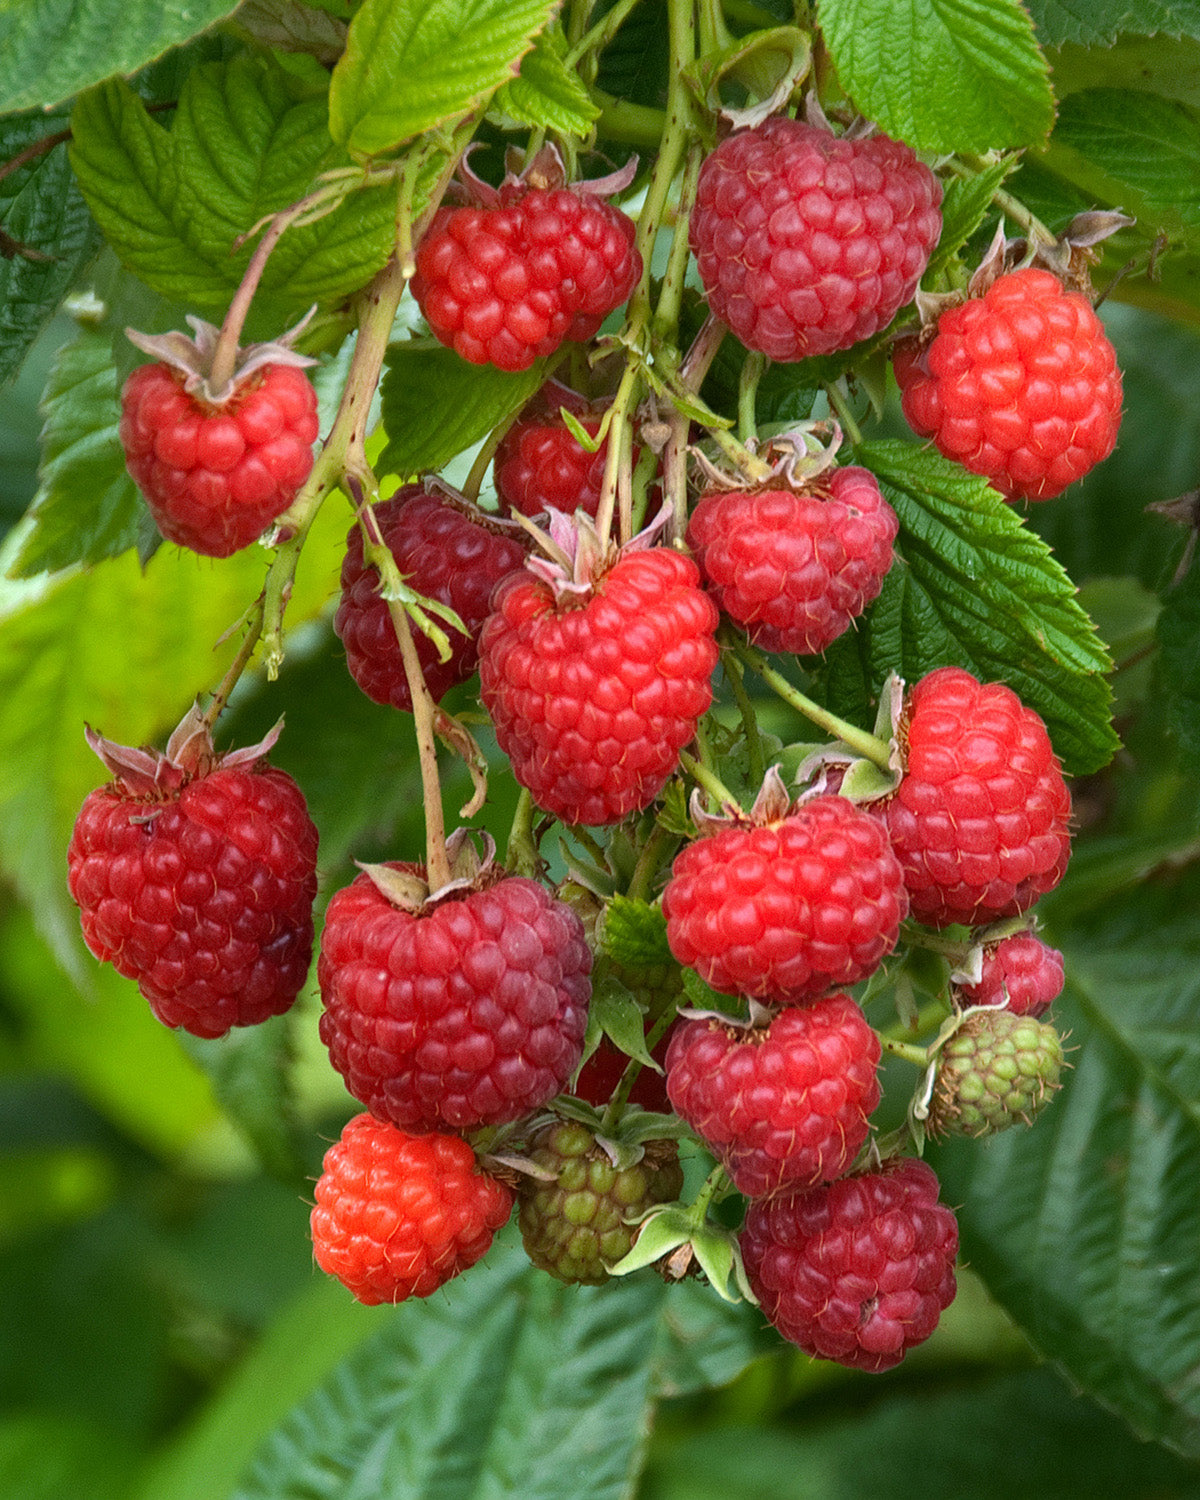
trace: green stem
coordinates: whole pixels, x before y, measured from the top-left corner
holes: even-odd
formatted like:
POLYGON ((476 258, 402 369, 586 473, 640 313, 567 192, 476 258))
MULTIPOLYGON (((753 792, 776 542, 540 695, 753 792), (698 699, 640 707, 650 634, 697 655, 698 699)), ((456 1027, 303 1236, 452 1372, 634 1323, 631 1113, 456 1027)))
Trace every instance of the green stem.
POLYGON ((882 1035, 880 1039, 883 1049, 893 1055, 904 1059, 922 1069, 928 1067, 930 1058, 928 1049, 915 1044, 897 1040, 882 1035))
POLYGON ((204 715, 204 721, 210 731, 215 728, 218 719, 239 679, 252 658, 262 634, 264 611, 264 597, 260 596, 247 615, 246 635, 234 659, 213 696, 204 715))
POLYGON ((852 446, 860 446, 863 440, 857 420, 845 396, 837 383, 829 383, 824 388, 830 406, 852 446))
POLYGON ((726 678, 739 711, 748 752, 750 782, 753 787, 761 786, 765 776, 765 764, 757 720, 752 701, 744 686, 742 663, 727 649, 722 651, 722 661, 726 678))
POLYGON ((665 129, 666 115, 664 111, 618 99, 595 88, 591 90, 594 101, 602 108, 597 125, 598 132, 606 139, 651 150, 657 147, 665 129))
POLYGON ((700 144, 694 141, 689 147, 680 188, 671 248, 652 325, 654 334, 665 341, 674 342, 677 332, 690 250, 689 241, 690 212, 694 201, 703 154, 700 144))
POLYGON ((798 690, 775 669, 769 666, 760 652, 742 642, 733 647, 741 659, 784 701, 817 726, 843 742, 851 749, 883 770, 889 770, 890 749, 884 741, 822 708, 798 690))
POLYGON ((950 1012, 949 1006, 943 1002, 933 1001, 918 1011, 916 1028, 912 1028, 901 1022, 879 1030, 881 1044, 886 1046, 891 1042, 901 1043, 914 1034, 920 1036, 937 1030, 950 1012))
MULTIPOLYGON (((603 545, 611 538, 618 494, 618 484, 623 456, 627 449, 622 436, 628 436, 630 416, 636 405, 640 389, 640 375, 636 362, 630 361, 626 365, 610 409, 608 443, 601 492, 596 515, 596 529, 603 545)), ((629 540, 626 535, 618 539, 623 542, 629 540)))
POLYGON ((738 811, 740 807, 739 801, 717 776, 687 752, 680 752, 680 764, 697 783, 720 807, 738 811))
POLYGON ((724 1168, 718 1164, 707 1177, 690 1209, 690 1215, 697 1227, 701 1227, 705 1222, 710 1205, 726 1193, 731 1184, 724 1168))
POLYGON ((657 823, 641 849, 626 893, 632 899, 649 901, 652 897, 653 882, 665 859, 665 850, 678 844, 679 839, 657 823))
POLYGON ((758 386, 766 367, 766 358, 761 352, 751 352, 744 361, 739 380, 738 409, 738 436, 743 443, 749 443, 757 438, 756 412, 756 398, 758 386))
POLYGON ((505 866, 511 873, 535 879, 540 862, 534 835, 533 817, 534 807, 530 793, 524 787, 519 795, 506 847, 505 866))
POLYGON ((613 7, 571 47, 564 60, 565 66, 573 71, 588 53, 600 53, 612 40, 640 0, 617 0, 613 7))

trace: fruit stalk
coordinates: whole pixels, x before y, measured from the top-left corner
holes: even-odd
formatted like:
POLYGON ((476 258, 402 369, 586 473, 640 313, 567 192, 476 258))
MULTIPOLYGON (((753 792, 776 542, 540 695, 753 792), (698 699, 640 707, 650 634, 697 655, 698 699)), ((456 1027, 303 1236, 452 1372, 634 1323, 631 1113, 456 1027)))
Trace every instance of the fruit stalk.
POLYGON ((884 741, 822 708, 793 686, 781 673, 769 666, 761 653, 740 641, 734 648, 736 654, 752 670, 784 701, 817 726, 832 734, 854 751, 885 771, 889 770, 889 747, 884 741))

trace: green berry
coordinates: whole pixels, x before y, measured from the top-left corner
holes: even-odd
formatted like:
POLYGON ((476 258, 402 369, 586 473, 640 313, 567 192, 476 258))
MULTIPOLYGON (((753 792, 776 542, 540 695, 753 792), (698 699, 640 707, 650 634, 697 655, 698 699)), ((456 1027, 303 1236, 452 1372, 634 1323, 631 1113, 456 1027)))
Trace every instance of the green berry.
POLYGON ((970 1012, 938 1053, 937 1069, 928 1122, 931 1134, 955 1133, 975 1136, 992 1135, 1021 1121, 1029 1125, 1057 1090, 1064 1059, 1061 1040, 1053 1026, 1030 1016, 1019 1016, 1002 1007, 987 1007, 970 1012))
POLYGON ((553 1181, 531 1179, 521 1188, 519 1226, 530 1261, 563 1282, 599 1285, 608 1279, 608 1267, 628 1254, 638 1229, 636 1219, 650 1207, 676 1199, 684 1182, 673 1142, 648 1142, 640 1162, 619 1170, 591 1132, 581 1124, 565 1121, 552 1124, 534 1136, 528 1155, 533 1164, 555 1174, 553 1181))

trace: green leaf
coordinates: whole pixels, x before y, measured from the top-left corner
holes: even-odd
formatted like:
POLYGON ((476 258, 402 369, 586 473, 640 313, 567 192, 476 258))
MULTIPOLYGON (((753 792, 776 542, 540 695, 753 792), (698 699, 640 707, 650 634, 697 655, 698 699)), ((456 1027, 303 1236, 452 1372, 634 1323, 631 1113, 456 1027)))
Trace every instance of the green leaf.
POLYGON ((216 1098, 247 1139, 264 1168, 283 1181, 300 1185, 304 1175, 301 1131, 290 1082, 293 1053, 290 1038, 291 1021, 289 1016, 278 1016, 251 1027, 235 1028, 218 1040, 204 1040, 181 1033, 180 1038, 185 1050, 211 1080, 216 1098))
POLYGON ((9 571, 11 577, 28 577, 81 562, 94 563, 135 546, 146 511, 140 496, 127 471, 118 433, 119 413, 117 384, 110 333, 85 328, 58 354, 43 397, 42 459, 39 488, 30 513, 32 524, 9 571))
POLYGON ((988 215, 994 195, 1016 164, 1015 158, 1007 158, 993 164, 970 179, 953 177, 947 182, 942 207, 943 230, 922 278, 924 285, 932 287, 937 274, 951 262, 957 252, 970 238, 988 215))
POLYGON ((666 938, 666 922, 659 905, 617 894, 611 898, 605 911, 603 939, 605 952, 618 963, 631 967, 646 967, 674 961, 666 938))
POLYGON ((81 1500, 126 1500, 140 1468, 140 1455, 130 1437, 88 1417, 30 1413, 6 1417, 0 1424, 0 1490, 8 1500, 52 1500, 58 1496, 72 1495, 81 1500))
POLYGON ((358 155, 381 153, 466 113, 517 72, 518 63, 555 9, 554 0, 365 0, 351 22, 346 49, 333 72, 329 118, 332 137, 358 155))
MULTIPOLYGON (((253 241, 234 251, 234 242, 266 217, 305 197, 317 174, 349 163, 327 135, 325 90, 263 55, 239 54, 226 63, 205 63, 188 73, 170 129, 164 128, 126 84, 114 79, 81 97, 72 115, 71 161, 90 209, 123 264, 155 290, 208 314, 223 313, 254 251, 253 241)), ((313 303, 336 301, 365 284, 386 259, 394 238, 395 189, 384 185, 352 192, 337 209, 312 224, 287 230, 268 260, 255 302, 251 336, 273 335, 313 303)))
POLYGON ((615 1500, 628 1494, 641 1456, 641 1437, 652 1392, 654 1324, 667 1289, 650 1277, 597 1289, 565 1287, 530 1267, 521 1250, 494 1251, 485 1262, 452 1281, 435 1297, 403 1305, 388 1316, 377 1333, 345 1362, 269 1437, 236 1493, 238 1500, 277 1500, 280 1495, 304 1493, 308 1500, 365 1500, 365 1496, 437 1493, 443 1500, 508 1494, 527 1500, 559 1500, 567 1488, 577 1500, 615 1500))
POLYGON ((1166 595, 1157 628, 1161 654, 1160 674, 1167 701, 1167 722, 1183 749, 1186 765, 1200 770, 1200 568, 1194 561, 1184 579, 1166 595))
POLYGON ((1175 37, 1200 37, 1200 0, 1025 0, 1043 45, 1054 46, 1069 42, 1092 46, 1107 46, 1121 33, 1142 36, 1152 36, 1160 33, 1175 37))
MULTIPOLYGON (((236 650, 235 640, 214 651, 214 642, 239 619, 262 588, 267 559, 257 546, 218 563, 171 548, 161 548, 143 575, 132 552, 84 571, 18 582, 2 581, 13 550, 8 546, 0 556, 0 865, 30 904, 58 960, 83 984, 88 970, 77 915, 64 887, 65 850, 83 796, 105 778, 103 769, 82 738, 85 721, 123 744, 143 744, 173 727, 197 693, 213 688, 236 650)), ((345 513, 331 505, 322 513, 308 539, 289 608, 288 623, 292 628, 324 610, 344 551, 345 513)))
POLYGON ((1033 145, 1045 139, 1054 120, 1054 103, 1046 61, 1039 51, 1028 13, 1017 0, 826 0, 818 0, 818 18, 841 83, 862 112, 888 133, 920 150, 981 152, 994 148, 1033 145))
POLYGON ((603 976, 593 990, 589 1022, 593 1013, 601 1031, 628 1057, 634 1059, 657 1072, 662 1070, 647 1050, 645 1038, 645 1017, 634 996, 626 986, 610 973, 603 976))
POLYGON ((424 472, 435 472, 518 411, 546 380, 544 361, 538 361, 528 370, 510 375, 491 366, 476 366, 463 360, 451 350, 397 344, 390 349, 387 358, 388 367, 381 384, 382 418, 388 441, 377 466, 377 472, 410 478, 424 472))
POLYGON ((55 104, 114 74, 128 74, 199 33, 237 8, 230 0, 25 0, 0 8, 0 113, 55 104))
POLYGON ((1064 1369, 1072 1383, 1123 1416, 1135 1430, 1194 1458, 1200 1455, 1200 1392, 1193 1377, 1200 1362, 1200 1306, 1193 1291, 1200 1224, 1200 1043, 1194 1022, 1200 1007, 1200 931, 1194 915, 1200 896, 1200 874, 1194 867, 1180 878, 1159 878, 1065 931, 1051 926, 1047 935, 1065 954, 1069 989, 1055 1008, 1055 1019, 1076 1047, 1063 1089, 1033 1128, 930 1152, 946 1200, 958 1204, 965 1256, 1040 1350, 1064 1369))
POLYGON ((730 1382, 758 1357, 779 1350, 779 1339, 756 1307, 746 1301, 733 1303, 717 1297, 707 1285, 690 1279, 668 1289, 657 1328, 657 1388, 663 1397, 681 1396, 730 1382))
POLYGON ((986 681, 1004 681, 1046 721, 1055 748, 1069 774, 1085 774, 1106 764, 1119 744, 1111 728, 1111 691, 1103 675, 1112 667, 1106 651, 1076 599, 1074 586, 1044 543, 990 487, 931 450, 889 440, 863 444, 856 457, 878 477, 900 521, 899 557, 879 598, 858 626, 829 648, 817 672, 830 691, 831 702, 861 714, 867 702, 875 699, 890 671, 912 682, 939 665, 961 664, 986 681))
MULTIPOLYGON (((61 142, 0 179, 0 223, 7 238, 32 253, 32 257, 9 245, 0 261, 0 385, 10 378, 76 278, 99 249, 99 235, 74 180, 61 142)), ((64 112, 40 113, 0 120, 0 161, 10 161, 23 150, 64 130, 68 122, 64 112)))
POLYGON ((1200 111, 1183 103, 1132 90, 1100 88, 1073 93, 1063 102, 1045 165, 1103 201, 1118 204, 1137 218, 1143 232, 1160 229, 1195 240, 1200 234, 1200 197, 1196 190, 1196 164, 1200 151, 1200 111))
POLYGON ((516 122, 582 138, 586 136, 601 113, 579 76, 564 64, 565 40, 558 28, 537 36, 533 49, 522 59, 519 76, 500 86, 492 105, 516 122))

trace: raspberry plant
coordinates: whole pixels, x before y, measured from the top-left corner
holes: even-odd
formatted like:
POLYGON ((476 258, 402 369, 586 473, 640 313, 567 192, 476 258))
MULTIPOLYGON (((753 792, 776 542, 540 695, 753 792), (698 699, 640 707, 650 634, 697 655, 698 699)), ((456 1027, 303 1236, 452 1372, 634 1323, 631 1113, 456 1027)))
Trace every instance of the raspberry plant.
POLYGON ((1198 931, 1200 824, 1200 504, 1200 232, 1194 182, 1200 25, 1186 0, 1067 7, 1050 0, 762 0, 447 0, 201 0, 186 7, 37 0, 0 18, 0 378, 11 381, 0 650, 3 1105, 19 1127, 0 1254, 42 1364, 10 1360, 0 1448, 4 1492, 159 1499, 415 1493, 606 1496, 653 1495, 763 1494, 805 1461, 819 1495, 887 1460, 880 1492, 925 1492, 936 1452, 958 1496, 1013 1464, 983 1415, 1035 1427, 1054 1485, 1169 1489, 1200 1452, 1198 931), (929 1379, 944 1412, 906 1440, 900 1383, 929 1379))

